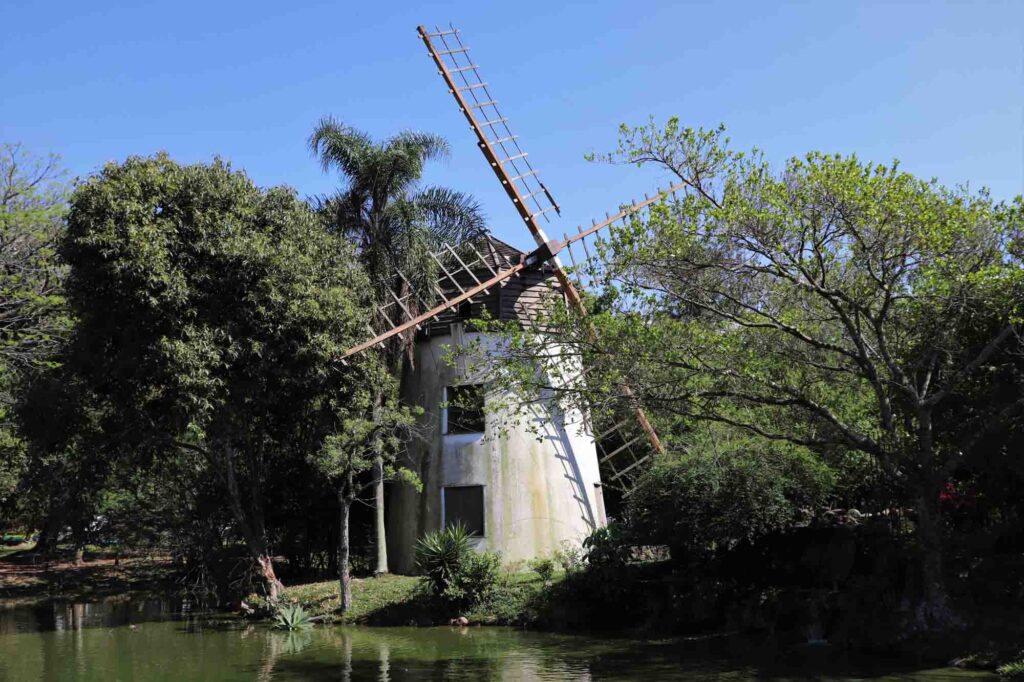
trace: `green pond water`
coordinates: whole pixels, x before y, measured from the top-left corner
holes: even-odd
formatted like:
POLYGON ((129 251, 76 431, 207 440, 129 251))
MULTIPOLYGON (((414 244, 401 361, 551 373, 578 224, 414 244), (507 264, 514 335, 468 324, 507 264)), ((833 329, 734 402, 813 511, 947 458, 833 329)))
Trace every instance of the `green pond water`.
POLYGON ((505 628, 383 628, 320 626, 293 634, 221 616, 182 614, 180 606, 160 600, 75 604, 50 602, 29 607, 0 606, 0 680, 15 682, 46 681, 103 681, 366 680, 640 680, 644 681, 721 679, 725 680, 786 679, 852 680, 976 680, 992 678, 951 669, 930 669, 910 663, 874 660, 838 663, 826 647, 806 647, 769 655, 752 651, 751 646, 723 639, 647 641, 538 633, 505 628))

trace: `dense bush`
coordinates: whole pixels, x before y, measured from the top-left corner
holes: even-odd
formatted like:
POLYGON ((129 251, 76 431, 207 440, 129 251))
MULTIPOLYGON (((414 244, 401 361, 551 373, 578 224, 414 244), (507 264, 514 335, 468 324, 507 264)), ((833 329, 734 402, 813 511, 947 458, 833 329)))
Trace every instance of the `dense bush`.
POLYGON ((418 541, 416 549, 417 568, 422 572, 424 582, 433 595, 453 604, 464 606, 470 606, 478 603, 494 590, 500 579, 500 558, 497 554, 488 552, 476 552, 472 545, 472 537, 466 527, 460 524, 455 524, 426 535, 418 541))
POLYGON ((833 478, 831 471, 812 456, 790 450, 755 451, 740 450, 723 454, 691 453, 661 460, 641 477, 627 504, 625 534, 640 544, 660 544, 669 546, 674 564, 702 562, 717 552, 793 524, 810 510, 823 505, 831 489, 833 478))

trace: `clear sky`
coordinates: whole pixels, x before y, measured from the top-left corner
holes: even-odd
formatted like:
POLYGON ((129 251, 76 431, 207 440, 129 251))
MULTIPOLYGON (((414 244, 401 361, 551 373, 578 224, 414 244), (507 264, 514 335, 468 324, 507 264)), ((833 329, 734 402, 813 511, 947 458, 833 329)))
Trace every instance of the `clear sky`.
POLYGON ((318 118, 328 113, 382 138, 405 128, 441 133, 452 142, 452 159, 431 169, 427 180, 474 193, 483 204, 496 234, 523 248, 531 243, 475 146, 473 138, 414 33, 416 25, 455 22, 536 167, 565 210, 551 234, 558 234, 648 190, 666 178, 634 169, 588 164, 582 155, 614 148, 617 125, 676 116, 691 126, 726 124, 736 148, 760 147, 775 162, 813 150, 848 153, 879 162, 899 158, 906 170, 947 183, 989 187, 997 198, 1012 198, 1024 185, 1024 0, 997 2, 769 2, 487 2, 221 2, 112 3, 0 0, 0 141, 20 141, 35 153, 58 152, 73 175, 90 174, 106 161, 164 150, 180 161, 204 161, 220 154, 262 185, 289 184, 305 195, 329 191, 336 183, 311 160, 304 142, 318 118))

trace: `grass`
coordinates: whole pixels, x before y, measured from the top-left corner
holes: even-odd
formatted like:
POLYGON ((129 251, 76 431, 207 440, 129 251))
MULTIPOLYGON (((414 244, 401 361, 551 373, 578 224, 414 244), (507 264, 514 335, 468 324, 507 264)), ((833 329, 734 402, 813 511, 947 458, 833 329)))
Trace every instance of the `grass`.
POLYGON ((29 541, 16 545, 0 545, 0 560, 17 553, 30 550, 34 547, 34 543, 29 541))
POLYGON ((480 604, 465 612, 455 613, 428 594, 417 577, 390 575, 352 580, 353 606, 345 615, 337 612, 340 605, 337 580, 286 587, 281 595, 282 601, 298 603, 309 613, 323 622, 378 625, 429 625, 446 624, 451 617, 464 616, 472 623, 489 625, 530 624, 536 615, 536 603, 544 588, 544 584, 536 573, 508 574, 492 595, 480 604))
POLYGON ((412 601, 417 595, 419 584, 418 578, 388 574, 372 578, 352 579, 353 607, 345 614, 337 613, 340 606, 338 582, 334 580, 286 587, 281 595, 282 601, 298 603, 310 614, 331 622, 358 623, 367 623, 373 615, 412 601))

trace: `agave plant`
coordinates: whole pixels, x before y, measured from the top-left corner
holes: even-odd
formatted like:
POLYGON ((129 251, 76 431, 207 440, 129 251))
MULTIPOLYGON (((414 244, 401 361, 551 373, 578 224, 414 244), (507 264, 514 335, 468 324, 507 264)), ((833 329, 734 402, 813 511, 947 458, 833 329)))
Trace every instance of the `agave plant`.
POLYGON ((997 674, 1008 679, 1024 679, 1024 659, 1016 661, 999 666, 996 670, 997 674))
POLYGON ((287 604, 278 608, 276 615, 276 628, 290 631, 303 630, 312 627, 313 621, 300 604, 287 604))
POLYGON ((441 530, 429 533, 418 540, 416 547, 416 563, 425 581, 435 595, 444 596, 455 581, 467 558, 473 550, 471 544, 471 535, 466 526, 456 523, 441 530))

